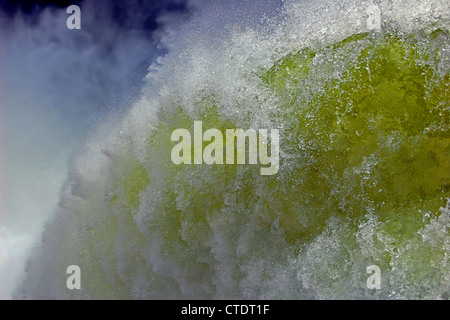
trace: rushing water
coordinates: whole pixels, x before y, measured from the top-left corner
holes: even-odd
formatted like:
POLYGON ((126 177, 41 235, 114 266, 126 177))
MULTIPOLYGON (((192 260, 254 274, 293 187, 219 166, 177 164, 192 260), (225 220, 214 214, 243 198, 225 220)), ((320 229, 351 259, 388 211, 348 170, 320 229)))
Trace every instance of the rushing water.
MULTIPOLYGON (((15 293, 16 298, 283 298, 335 298, 448 299, 450 283, 449 251, 450 123, 449 96, 449 1, 375 1, 381 13, 381 29, 369 30, 367 11, 373 2, 349 1, 286 1, 278 14, 246 26, 230 23, 214 31, 206 32, 202 28, 203 17, 177 40, 171 51, 148 74, 148 86, 119 127, 105 126, 87 142, 85 149, 76 156, 61 196, 60 205, 28 263, 25 280, 15 293), (257 165, 174 165, 171 160, 171 133, 178 128, 192 129, 195 120, 202 120, 204 128, 278 128, 280 132, 280 170, 275 176, 261 176, 257 165), (66 267, 73 264, 80 266, 82 274, 82 290, 69 291, 66 287, 66 267), (381 268, 381 289, 367 289, 367 266, 376 265, 381 268)), ((204 14, 210 18, 217 11, 204 14)))

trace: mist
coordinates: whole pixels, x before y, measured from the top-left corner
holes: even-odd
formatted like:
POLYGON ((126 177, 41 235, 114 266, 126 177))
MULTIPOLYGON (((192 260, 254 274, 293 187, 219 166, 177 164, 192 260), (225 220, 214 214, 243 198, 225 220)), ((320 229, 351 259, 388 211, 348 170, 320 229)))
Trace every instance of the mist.
POLYGON ((81 30, 69 30, 66 26, 67 15, 65 7, 47 6, 37 6, 33 8, 17 7, 15 11, 7 11, 5 3, 1 3, 0 20, 0 239, 0 298, 8 300, 24 269, 25 262, 32 245, 38 240, 46 222, 58 205, 60 190, 66 178, 71 157, 93 131, 107 119, 115 121, 125 113, 145 85, 144 79, 148 68, 157 57, 167 53, 167 49, 161 43, 161 36, 188 12, 184 1, 169 1, 143 4, 138 1, 83 1, 81 5, 81 30))

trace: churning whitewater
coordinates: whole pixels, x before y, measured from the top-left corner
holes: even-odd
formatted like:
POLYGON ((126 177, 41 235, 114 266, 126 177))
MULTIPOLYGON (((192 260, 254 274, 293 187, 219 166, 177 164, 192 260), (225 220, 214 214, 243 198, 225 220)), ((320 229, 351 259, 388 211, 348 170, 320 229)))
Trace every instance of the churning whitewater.
POLYGON ((214 24, 215 16, 228 14, 215 2, 200 12, 180 30, 176 39, 165 39, 171 51, 150 68, 147 87, 119 126, 106 123, 74 158, 58 207, 29 260, 23 282, 15 291, 15 298, 126 299, 163 298, 310 299, 448 299, 450 293, 449 238, 450 137, 449 77, 450 55, 449 39, 450 12, 448 0, 404 1, 325 1, 284 1, 280 10, 257 20, 233 21, 221 26, 214 24), (193 128, 194 121, 202 121, 203 129, 216 128, 224 132, 227 128, 280 129, 279 169, 276 175, 261 176, 259 166, 239 165, 176 165, 171 160, 172 132, 179 128, 193 128), (81 291, 66 288, 66 268, 76 264, 81 270, 81 291), (369 289, 367 267, 376 265, 381 269, 380 289, 369 289), (378 8, 380 15, 380 28, 375 27, 367 8, 378 8))

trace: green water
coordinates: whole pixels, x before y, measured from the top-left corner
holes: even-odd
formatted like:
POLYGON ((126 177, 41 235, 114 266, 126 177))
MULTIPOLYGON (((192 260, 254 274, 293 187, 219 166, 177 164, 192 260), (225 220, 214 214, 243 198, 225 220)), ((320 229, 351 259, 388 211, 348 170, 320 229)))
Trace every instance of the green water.
POLYGON ((450 149, 449 68, 443 61, 443 49, 448 48, 449 36, 448 31, 436 30, 431 33, 400 35, 385 33, 358 34, 330 46, 304 48, 286 55, 270 68, 254 70, 261 95, 272 97, 276 108, 264 111, 273 128, 280 128, 280 170, 275 176, 260 176, 259 166, 241 165, 174 165, 169 157, 175 144, 169 137, 177 127, 192 130, 194 121, 202 120, 204 129, 251 128, 260 110, 226 114, 219 93, 203 91, 197 94, 194 108, 187 109, 175 99, 165 102, 157 113, 156 125, 144 143, 144 156, 135 154, 132 143, 124 143, 113 151, 103 181, 92 182, 82 202, 71 201, 73 232, 55 247, 65 253, 52 266, 63 266, 75 261, 82 267, 84 291, 66 293, 73 298, 142 298, 146 297, 247 298, 448 298, 450 272, 448 261, 449 238, 448 231, 449 212, 446 208, 450 184, 450 149), (382 270, 382 290, 366 289, 366 266, 377 264, 382 270))

